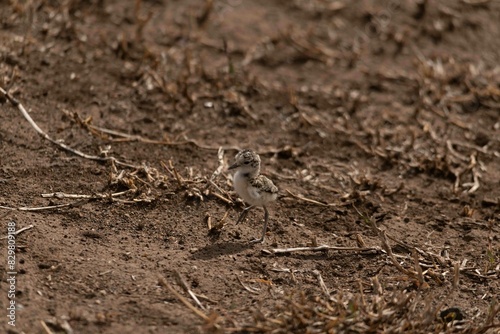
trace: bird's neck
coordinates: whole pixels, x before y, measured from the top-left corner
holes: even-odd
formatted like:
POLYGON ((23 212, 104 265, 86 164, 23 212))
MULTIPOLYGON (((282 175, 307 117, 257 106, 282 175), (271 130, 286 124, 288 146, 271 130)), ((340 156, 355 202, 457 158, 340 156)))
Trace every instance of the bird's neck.
POLYGON ((240 177, 247 179, 253 179, 257 178, 260 172, 260 169, 256 168, 258 169, 246 170, 239 170, 236 174, 240 177))

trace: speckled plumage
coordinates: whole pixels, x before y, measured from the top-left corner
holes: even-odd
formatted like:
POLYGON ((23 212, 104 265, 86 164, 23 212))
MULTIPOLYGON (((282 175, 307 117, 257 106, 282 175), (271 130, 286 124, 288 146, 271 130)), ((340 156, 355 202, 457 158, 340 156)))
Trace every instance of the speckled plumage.
POLYGON ((271 180, 266 177, 262 175, 260 175, 257 177, 249 180, 249 181, 252 186, 257 188, 264 192, 271 193, 273 194, 278 193, 278 189, 271 180))
POLYGON ((238 194, 246 203, 251 204, 240 214, 237 224, 244 220, 249 210, 255 206, 263 206, 265 213, 265 219, 262 237, 251 242, 264 242, 268 219, 268 212, 266 206, 269 202, 276 201, 278 189, 270 179, 260 174, 260 156, 251 150, 241 150, 235 157, 235 162, 228 169, 237 169, 234 178, 234 186, 235 190, 238 194))

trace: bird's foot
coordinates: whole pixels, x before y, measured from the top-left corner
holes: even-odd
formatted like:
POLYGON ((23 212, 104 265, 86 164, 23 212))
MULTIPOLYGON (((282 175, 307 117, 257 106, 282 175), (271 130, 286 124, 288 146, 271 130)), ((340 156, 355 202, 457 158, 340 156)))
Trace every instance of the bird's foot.
POLYGON ((249 241, 250 244, 259 243, 263 243, 265 239, 264 237, 257 239, 253 239, 249 241))

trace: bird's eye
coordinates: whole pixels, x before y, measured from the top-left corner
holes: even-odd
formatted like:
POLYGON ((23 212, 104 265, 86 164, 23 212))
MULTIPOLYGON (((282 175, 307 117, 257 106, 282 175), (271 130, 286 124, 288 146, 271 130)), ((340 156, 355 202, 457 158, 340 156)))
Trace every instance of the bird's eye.
POLYGON ((245 161, 244 164, 246 165, 250 164, 250 161, 245 161))

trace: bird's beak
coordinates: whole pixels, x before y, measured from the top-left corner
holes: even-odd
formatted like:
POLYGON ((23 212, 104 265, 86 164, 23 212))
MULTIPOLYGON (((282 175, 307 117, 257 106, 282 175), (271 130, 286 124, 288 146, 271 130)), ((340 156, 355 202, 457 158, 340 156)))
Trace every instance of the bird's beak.
POLYGON ((236 163, 233 164, 228 167, 228 170, 234 169, 240 166, 236 163))

